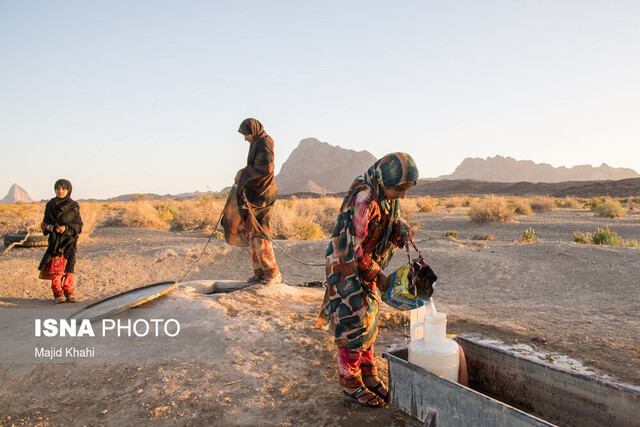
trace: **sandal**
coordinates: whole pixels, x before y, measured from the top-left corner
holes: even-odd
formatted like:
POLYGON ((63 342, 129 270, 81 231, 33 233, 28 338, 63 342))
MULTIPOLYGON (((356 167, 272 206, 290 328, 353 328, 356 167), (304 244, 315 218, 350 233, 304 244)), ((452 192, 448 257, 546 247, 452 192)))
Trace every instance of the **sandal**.
POLYGON ((252 284, 261 282, 261 281, 265 278, 258 275, 255 275, 253 276, 247 280, 247 283, 252 284))
POLYGON ((381 398, 374 394, 370 391, 363 385, 351 394, 344 390, 342 391, 347 399, 354 402, 366 407, 377 408, 383 407, 386 403, 381 398))
POLYGON ((383 400, 383 401, 388 402, 389 397, 388 392, 388 390, 384 383, 381 380, 379 383, 374 386, 370 387, 368 387, 368 389, 383 400))

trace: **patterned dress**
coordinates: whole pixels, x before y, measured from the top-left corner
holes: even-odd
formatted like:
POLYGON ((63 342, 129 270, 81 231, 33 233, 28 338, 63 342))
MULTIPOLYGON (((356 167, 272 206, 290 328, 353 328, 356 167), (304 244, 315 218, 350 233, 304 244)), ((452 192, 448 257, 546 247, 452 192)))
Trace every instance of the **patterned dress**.
POLYGON ((407 153, 392 153, 379 160, 366 172, 353 182, 342 204, 326 254, 327 287, 322 307, 315 328, 320 328, 328 324, 333 332, 337 346, 350 350, 370 350, 377 336, 377 319, 379 296, 376 290, 375 279, 378 272, 386 267, 395 251, 399 233, 399 204, 397 200, 388 200, 383 191, 407 183, 415 183, 418 179, 418 171, 414 161, 407 153))

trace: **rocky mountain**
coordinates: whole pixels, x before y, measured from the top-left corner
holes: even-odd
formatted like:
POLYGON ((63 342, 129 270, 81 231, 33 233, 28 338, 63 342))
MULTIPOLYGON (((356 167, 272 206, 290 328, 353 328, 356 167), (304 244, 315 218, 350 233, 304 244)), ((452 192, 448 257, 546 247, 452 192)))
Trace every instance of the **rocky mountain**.
POLYGON ((436 179, 446 179, 450 180, 463 179, 469 179, 499 182, 548 182, 617 180, 640 177, 636 171, 626 168, 613 168, 604 163, 597 168, 590 165, 582 165, 569 168, 565 167, 554 167, 549 164, 543 163, 539 164, 529 160, 519 160, 509 157, 498 156, 483 158, 466 158, 451 175, 440 176, 436 179))
POLYGON ((331 145, 313 138, 302 139, 296 150, 295 148, 283 165, 279 173, 275 178, 276 184, 280 195, 300 193, 313 193, 320 194, 328 192, 336 193, 346 191, 354 179, 365 171, 375 162, 376 158, 370 153, 366 151, 355 151, 331 145))
POLYGON ((33 199, 29 195, 26 190, 14 183, 10 188, 7 195, 1 200, 0 199, 0 204, 11 204, 20 202, 27 203, 33 202, 33 199))
POLYGON ((514 196, 549 195, 555 197, 582 197, 586 198, 597 197, 640 197, 640 178, 629 178, 624 180, 590 181, 571 181, 551 183, 547 182, 495 182, 469 179, 449 180, 420 180, 416 186, 411 191, 411 196, 422 196, 427 195, 435 197, 444 197, 460 195, 479 197, 488 194, 514 196))

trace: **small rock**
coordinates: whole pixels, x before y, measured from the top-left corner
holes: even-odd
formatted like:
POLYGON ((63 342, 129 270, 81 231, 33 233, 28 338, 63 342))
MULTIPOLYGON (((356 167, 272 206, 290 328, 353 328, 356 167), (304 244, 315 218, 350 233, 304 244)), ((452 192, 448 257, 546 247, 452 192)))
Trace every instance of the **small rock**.
POLYGON ((108 410, 106 409, 102 411, 101 410, 101 415, 106 415, 108 412, 108 410))

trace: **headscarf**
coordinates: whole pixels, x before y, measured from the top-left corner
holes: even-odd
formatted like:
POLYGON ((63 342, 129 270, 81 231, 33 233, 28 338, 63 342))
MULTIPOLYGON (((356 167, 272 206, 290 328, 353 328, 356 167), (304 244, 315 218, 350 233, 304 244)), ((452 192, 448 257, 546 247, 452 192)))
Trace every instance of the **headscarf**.
POLYGON ((373 250, 372 257, 384 270, 396 250, 392 239, 394 227, 399 219, 399 204, 397 200, 388 200, 383 191, 407 183, 415 183, 418 179, 418 168, 410 155, 398 152, 389 154, 374 163, 365 173, 354 180, 342 204, 326 254, 327 287, 322 308, 316 323, 316 329, 328 323, 333 328, 336 345, 353 350, 370 348, 377 335, 377 317, 378 297, 371 289, 360 275, 355 254, 355 234, 353 222, 355 196, 362 190, 370 189, 380 206, 383 215, 387 216, 386 226, 373 250))
MULTIPOLYGON (((240 224, 253 230, 257 235, 261 234, 258 225, 266 232, 270 233, 269 223, 272 209, 277 197, 277 187, 274 180, 274 141, 265 131, 261 123, 253 118, 248 118, 241 123, 238 132, 244 135, 253 135, 254 137, 250 143, 246 167, 242 169, 237 185, 231 193, 237 196, 233 203, 228 203, 224 213, 223 227, 227 235, 240 233, 240 224), (259 224, 254 224, 253 220, 248 214, 250 209, 259 224)), ((233 244, 230 239, 226 238, 227 242, 233 244)), ((245 246, 243 241, 239 246, 245 246)))
POLYGON ((372 256, 382 269, 386 268, 395 251, 395 247, 392 243, 393 225, 399 218, 399 200, 387 200, 384 190, 408 183, 417 183, 419 176, 418 170, 414 160, 409 154, 398 152, 388 154, 374 163, 366 172, 355 179, 350 188, 341 207, 341 211, 345 210, 345 205, 349 204, 353 210, 353 199, 358 192, 366 188, 370 189, 380 206, 382 213, 389 217, 388 227, 382 232, 382 237, 375 246, 372 256))
POLYGON ((246 118, 241 124, 238 130, 238 132, 244 135, 263 136, 261 135, 265 132, 263 126, 257 119, 251 118, 246 118))

